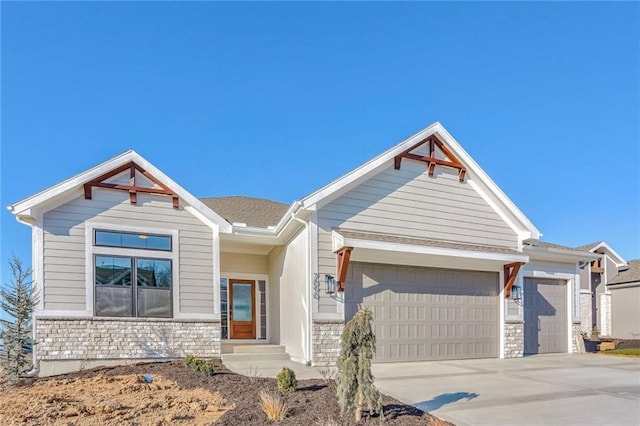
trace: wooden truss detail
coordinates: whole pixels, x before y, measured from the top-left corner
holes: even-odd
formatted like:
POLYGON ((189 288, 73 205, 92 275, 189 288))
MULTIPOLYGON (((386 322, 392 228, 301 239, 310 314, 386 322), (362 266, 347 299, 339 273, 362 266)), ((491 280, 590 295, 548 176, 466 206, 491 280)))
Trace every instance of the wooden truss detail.
POLYGON ((137 204, 137 193, 146 193, 171 196, 173 201, 173 208, 179 208, 179 196, 173 191, 147 171, 134 162, 129 162, 102 175, 84 184, 84 193, 85 199, 92 199, 92 191, 93 187, 117 190, 128 191, 131 204, 137 204), (104 181, 117 175, 128 170, 129 170, 129 185, 108 183, 104 181), (144 176, 152 182, 159 186, 160 188, 136 186, 136 172, 140 172, 144 176))
POLYGON ((428 175, 433 176, 436 164, 437 165, 454 168, 458 170, 458 175, 460 182, 463 182, 466 174, 466 168, 462 164, 444 144, 440 141, 436 135, 432 135, 399 154, 394 159, 394 166, 396 170, 400 170, 402 158, 406 158, 427 163, 428 165, 428 175), (428 144, 429 150, 429 156, 419 155, 411 152, 424 144, 428 144), (446 157, 448 160, 436 158, 435 154, 436 150, 436 146, 446 157))
POLYGON ((511 294, 511 290, 515 281, 519 271, 524 262, 516 262, 504 265, 504 274, 505 298, 510 298, 511 294))
POLYGON ((344 247, 337 251, 337 263, 338 273, 337 288, 338 292, 344 292, 346 279, 349 263, 351 252, 353 249, 353 247, 344 247))

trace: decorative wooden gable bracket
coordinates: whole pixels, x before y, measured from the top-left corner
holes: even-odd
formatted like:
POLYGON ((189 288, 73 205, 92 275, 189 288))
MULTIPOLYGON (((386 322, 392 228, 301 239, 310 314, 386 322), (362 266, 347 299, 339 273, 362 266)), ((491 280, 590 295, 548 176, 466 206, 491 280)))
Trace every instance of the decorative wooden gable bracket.
POLYGON ((129 191, 130 204, 137 204, 137 192, 171 196, 173 201, 173 208, 179 208, 179 198, 177 194, 148 172, 134 162, 129 162, 84 184, 84 193, 85 199, 92 199, 92 188, 94 187, 118 190, 129 191), (129 185, 109 183, 104 182, 104 181, 121 173, 129 169, 129 185), (136 185, 136 170, 151 181, 161 187, 160 188, 144 187, 136 185))
POLYGON ((349 263, 351 251, 353 250, 353 247, 344 247, 337 251, 337 263, 338 273, 337 288, 338 292, 344 292, 346 279, 349 263))
POLYGON ((429 176, 433 176, 436 164, 457 169, 460 182, 463 182, 466 174, 466 169, 458 159, 453 154, 435 135, 432 135, 411 147, 398 155, 394 159, 394 166, 396 170, 400 170, 402 158, 406 158, 418 161, 426 162, 428 165, 428 172, 429 176), (424 144, 428 144, 429 148, 429 156, 425 156, 412 153, 412 151, 423 145, 424 144), (449 160, 440 159, 435 156, 436 146, 449 160))
POLYGON ((524 265, 524 262, 517 262, 504 265, 504 274, 505 296, 507 299, 511 297, 511 290, 519 271, 521 266, 524 265))

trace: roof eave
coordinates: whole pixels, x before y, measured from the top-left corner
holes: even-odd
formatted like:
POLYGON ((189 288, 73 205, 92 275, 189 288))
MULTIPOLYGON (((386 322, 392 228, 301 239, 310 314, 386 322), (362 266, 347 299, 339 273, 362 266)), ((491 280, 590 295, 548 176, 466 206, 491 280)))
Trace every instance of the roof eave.
POLYGON ((601 255, 588 252, 581 252, 556 248, 547 247, 523 246, 523 252, 528 254, 533 259, 546 260, 569 261, 572 263, 576 263, 582 261, 590 261, 595 260, 601 257, 601 255))

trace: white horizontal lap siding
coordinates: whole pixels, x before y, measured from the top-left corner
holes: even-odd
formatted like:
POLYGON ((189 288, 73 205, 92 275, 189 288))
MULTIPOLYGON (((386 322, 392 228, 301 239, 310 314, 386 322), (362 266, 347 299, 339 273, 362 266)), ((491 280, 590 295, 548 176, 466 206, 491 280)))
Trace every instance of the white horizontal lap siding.
POLYGON ((460 183, 456 173, 441 172, 429 177, 424 166, 416 165, 408 161, 403 162, 401 171, 389 168, 320 209, 318 216, 321 229, 326 230, 330 227, 342 227, 355 230, 379 232, 474 244, 517 248, 517 235, 468 183, 460 183))
MULTIPOLYGON (((400 170, 396 170, 391 166, 318 210, 318 268, 321 275, 336 273, 336 256, 333 252, 331 232, 335 227, 368 232, 375 232, 478 245, 487 245, 518 249, 518 238, 515 232, 469 184, 460 182, 456 171, 436 166, 434 177, 429 177, 424 164, 404 159, 400 170)), ((336 312, 336 300, 323 295, 319 303, 319 311, 326 313, 336 312)))
POLYGON ((178 230, 179 240, 173 242, 174 248, 179 250, 179 293, 180 307, 174 306, 174 312, 211 314, 213 310, 213 242, 211 229, 181 207, 174 210, 170 197, 138 194, 138 205, 130 205, 128 192, 94 189, 91 201, 81 196, 44 214, 43 218, 44 238, 44 310, 79 311, 91 310, 93 306, 86 306, 86 291, 87 279, 85 271, 86 254, 85 239, 85 222, 91 221, 98 230, 102 222, 107 230, 109 225, 143 229, 150 228, 171 231, 178 230))
POLYGON ((212 237, 212 231, 193 216, 185 212, 193 220, 193 224, 200 224, 201 228, 199 235, 180 231, 179 254, 180 263, 179 268, 180 312, 186 314, 197 314, 212 315, 214 311, 214 299, 213 266, 214 258, 212 237))

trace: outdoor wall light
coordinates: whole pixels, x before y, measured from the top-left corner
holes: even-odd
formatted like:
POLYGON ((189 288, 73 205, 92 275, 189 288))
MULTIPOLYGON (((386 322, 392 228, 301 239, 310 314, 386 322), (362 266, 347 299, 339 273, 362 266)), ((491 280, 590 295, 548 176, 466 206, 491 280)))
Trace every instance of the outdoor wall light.
POLYGON ((522 299, 522 287, 518 286, 519 285, 514 285, 511 290, 511 299, 515 301, 516 302, 520 302, 522 299))
POLYGON ((331 275, 325 275, 325 292, 328 294, 334 294, 336 291, 336 285, 335 278, 331 275))

